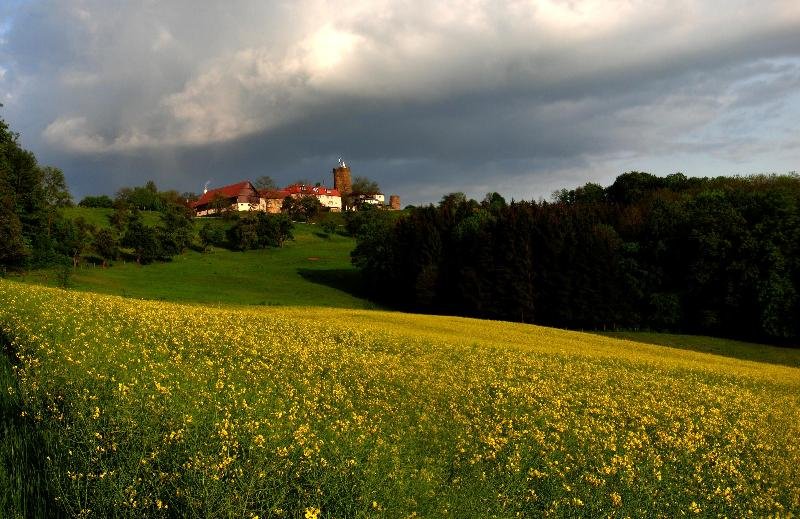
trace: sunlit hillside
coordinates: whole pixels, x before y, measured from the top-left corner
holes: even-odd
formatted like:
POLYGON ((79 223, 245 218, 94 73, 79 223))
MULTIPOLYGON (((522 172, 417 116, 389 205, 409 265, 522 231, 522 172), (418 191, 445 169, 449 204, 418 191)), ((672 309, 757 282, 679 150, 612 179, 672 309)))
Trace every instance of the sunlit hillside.
MULTIPOLYGON (((353 238, 336 233, 325 235, 319 225, 298 223, 294 227, 294 239, 277 248, 236 252, 214 246, 202 253, 189 250, 164 262, 141 266, 130 260, 121 258, 105 269, 86 261, 70 272, 69 285, 74 289, 147 299, 214 304, 276 306, 294 305, 363 308, 373 308, 374 304, 358 295, 363 291, 358 273, 350 262, 350 254, 355 242, 353 238)), ((54 286, 59 282, 55 269, 27 272, 22 279, 29 282, 54 286)), ((91 221, 104 222, 107 210, 74 208, 69 217, 81 216, 91 221)), ((228 222, 211 220, 214 225, 229 226, 228 222)), ((199 228, 208 220, 198 219, 194 224, 199 228)))
POLYGON ((281 308, 221 309, 125 299, 0 281, 0 326, 17 358, 18 392, 10 391, 27 423, 35 423, 41 432, 37 449, 50 491, 67 514, 102 517, 111 514, 289 517, 418 516, 487 517, 540 516, 765 516, 800 512, 800 386, 799 351, 782 357, 765 348, 771 364, 529 325, 373 311, 293 307, 281 308))

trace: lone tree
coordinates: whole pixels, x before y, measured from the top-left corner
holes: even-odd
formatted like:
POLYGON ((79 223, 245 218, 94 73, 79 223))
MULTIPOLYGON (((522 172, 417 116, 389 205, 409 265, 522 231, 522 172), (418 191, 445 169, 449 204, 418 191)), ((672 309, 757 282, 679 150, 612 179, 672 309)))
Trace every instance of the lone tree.
POLYGON ((140 213, 134 210, 131 214, 126 233, 122 240, 122 244, 133 249, 137 263, 142 264, 148 264, 162 256, 161 244, 156 230, 145 225, 142 220, 140 213))
POLYGON ((254 185, 258 190, 273 190, 277 189, 277 185, 275 181, 269 176, 264 175, 259 177, 255 180, 254 185))
POLYGON ((366 177, 358 176, 353 180, 351 192, 354 195, 373 195, 381 192, 378 183, 366 177))
POLYGON ((282 212, 288 214, 292 220, 299 221, 308 221, 312 219, 322 212, 323 207, 317 197, 308 195, 299 198, 287 197, 285 198, 282 205, 282 212))
POLYGON ((111 229, 103 228, 95 233, 92 243, 92 247, 94 251, 102 260, 102 267, 106 268, 109 260, 115 260, 119 255, 119 239, 111 229))

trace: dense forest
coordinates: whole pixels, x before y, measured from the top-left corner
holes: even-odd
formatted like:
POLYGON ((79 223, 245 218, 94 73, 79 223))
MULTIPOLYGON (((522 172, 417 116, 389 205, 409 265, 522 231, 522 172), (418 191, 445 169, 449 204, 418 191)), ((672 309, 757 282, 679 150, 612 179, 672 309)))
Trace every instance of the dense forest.
POLYGON ((800 178, 796 174, 746 177, 690 178, 678 173, 663 178, 640 172, 624 173, 608 188, 594 184, 555 193, 552 201, 506 203, 498 193, 490 194, 480 203, 458 193, 445 196, 438 205, 416 208, 395 222, 377 218, 357 229, 358 243, 352 259, 376 290, 375 297, 408 310, 482 317, 582 329, 650 329, 700 333, 797 344, 800 329, 800 178))

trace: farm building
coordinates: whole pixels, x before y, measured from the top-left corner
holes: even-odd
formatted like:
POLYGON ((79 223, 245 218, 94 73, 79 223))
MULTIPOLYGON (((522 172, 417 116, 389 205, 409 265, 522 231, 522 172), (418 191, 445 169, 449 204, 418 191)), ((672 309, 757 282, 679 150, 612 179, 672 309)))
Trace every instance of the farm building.
POLYGON ((238 211, 244 211, 257 210, 261 203, 261 199, 258 192, 251 182, 247 181, 243 181, 238 183, 209 190, 205 189, 203 195, 195 202, 191 204, 197 216, 205 216, 217 213, 229 208, 238 211))
POLYGON ((340 192, 334 188, 328 188, 324 186, 313 186, 300 184, 296 184, 287 187, 283 190, 289 193, 293 198, 299 198, 305 196, 315 196, 320 202, 322 206, 327 208, 332 211, 337 212, 342 210, 342 200, 340 192))
POLYGON ((261 202, 259 209, 268 213, 276 214, 281 212, 284 199, 292 195, 287 190, 265 190, 259 191, 261 202))
POLYGON ((356 194, 356 203, 358 204, 381 205, 379 206, 385 205, 385 196, 381 193, 376 193, 366 194, 356 194))
POLYGON ((284 199, 288 197, 299 198, 306 196, 315 196, 320 202, 322 206, 329 209, 330 211, 337 212, 342 210, 342 201, 341 196, 338 190, 325 187, 326 186, 312 186, 300 184, 296 184, 277 190, 267 190, 259 191, 261 202, 258 209, 270 213, 280 213, 284 199))
POLYGON ((244 211, 261 211, 269 213, 277 213, 281 212, 284 199, 288 197, 297 198, 308 196, 314 196, 319 200, 323 207, 335 212, 341 211, 342 207, 341 197, 338 190, 322 186, 313 186, 297 184, 278 190, 266 190, 258 191, 250 181, 243 181, 238 183, 209 190, 205 190, 203 194, 192 206, 195 211, 196 216, 209 216, 225 210, 244 211))
MULTIPOLYGON (((269 213, 281 213, 284 200, 288 197, 295 198, 310 196, 316 197, 324 208, 334 212, 345 210, 354 210, 358 205, 365 204, 385 206, 385 197, 382 193, 362 194, 352 193, 352 182, 349 167, 339 158, 339 166, 333 169, 334 188, 318 185, 293 184, 284 188, 271 190, 257 190, 251 182, 245 181, 210 190, 204 189, 203 195, 191 205, 197 216, 208 216, 225 210, 244 211, 261 211, 269 213), (349 204, 346 208, 343 204, 343 195, 349 204)), ((391 208, 399 209, 399 196, 391 208)))

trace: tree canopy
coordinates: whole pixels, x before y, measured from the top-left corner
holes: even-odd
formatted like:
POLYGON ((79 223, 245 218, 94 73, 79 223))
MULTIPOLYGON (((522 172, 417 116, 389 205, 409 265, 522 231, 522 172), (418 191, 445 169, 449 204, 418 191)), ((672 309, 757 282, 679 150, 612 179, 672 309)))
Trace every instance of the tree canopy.
POLYGON ((709 334, 779 342, 800 340, 800 192, 800 178, 796 175, 702 178, 688 178, 680 173, 663 178, 640 172, 621 174, 610 187, 591 184, 555 193, 553 201, 505 203, 499 195, 489 194, 480 204, 458 192, 443 197, 439 205, 410 209, 396 221, 380 219, 358 225, 353 261, 371 285, 392 296, 388 303, 419 311, 459 314, 588 329, 641 328, 709 334))

